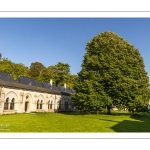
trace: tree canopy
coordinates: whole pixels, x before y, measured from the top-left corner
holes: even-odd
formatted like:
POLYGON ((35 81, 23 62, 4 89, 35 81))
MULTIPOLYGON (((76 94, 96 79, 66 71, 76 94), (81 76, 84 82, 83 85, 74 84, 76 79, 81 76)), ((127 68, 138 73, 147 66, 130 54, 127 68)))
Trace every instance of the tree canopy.
POLYGON ((50 82, 50 79, 53 79, 53 83, 55 82, 54 78, 55 80, 54 74, 50 69, 46 68, 42 70, 39 75, 38 80, 40 82, 50 82))
POLYGON ((144 62, 142 57, 137 49, 127 41, 115 33, 107 31, 99 34, 93 38, 87 43, 86 48, 86 53, 85 53, 81 71, 78 74, 78 78, 74 86, 75 91, 76 89, 76 94, 72 96, 73 101, 77 108, 77 109, 82 110, 89 112, 98 112, 102 110, 107 108, 107 112, 110 114, 110 110, 113 105, 117 106, 119 108, 125 108, 132 112, 137 111, 142 111, 140 110, 148 105, 149 97, 148 89, 149 81, 147 74, 145 70, 144 62))
POLYGON ((56 86, 64 85, 64 83, 66 83, 68 88, 72 88, 74 83, 74 81, 77 77, 77 75, 74 75, 70 73, 70 68, 69 64, 61 62, 59 62, 55 65, 52 65, 46 68, 42 63, 38 62, 32 62, 29 68, 23 64, 21 63, 15 63, 10 60, 7 58, 2 58, 2 54, 0 52, 0 71, 6 72, 12 75, 15 80, 20 76, 22 76, 32 78, 36 80, 41 83, 42 82, 50 82, 50 78, 51 79, 53 80, 53 84, 58 85, 56 86))
POLYGON ((20 63, 14 63, 10 60, 6 58, 2 58, 0 62, 0 71, 6 72, 12 75, 15 80, 20 76, 29 77, 28 71, 29 71, 28 67, 27 67, 24 65, 20 63))
POLYGON ((68 75, 70 72, 70 68, 69 64, 60 62, 57 63, 57 64, 53 66, 49 66, 48 69, 52 71, 54 74, 55 79, 53 80, 55 80, 55 84, 58 85, 64 85, 64 84, 67 80, 68 79, 68 75))
POLYGON ((42 70, 46 68, 42 63, 38 62, 34 62, 32 63, 31 64, 29 70, 29 74, 30 78, 32 78, 36 80, 38 80, 40 74, 42 70))

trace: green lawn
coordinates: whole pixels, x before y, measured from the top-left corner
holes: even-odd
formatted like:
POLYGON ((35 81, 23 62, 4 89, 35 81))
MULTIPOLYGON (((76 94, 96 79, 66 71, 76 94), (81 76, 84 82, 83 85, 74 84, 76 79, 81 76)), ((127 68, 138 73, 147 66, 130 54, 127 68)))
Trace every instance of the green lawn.
POLYGON ((72 112, 68 113, 46 113, 20 114, 4 115, 0 116, 0 132, 150 132, 150 114, 148 113, 147 113, 132 115, 126 112, 115 112, 114 111, 112 115, 100 114, 99 115, 93 114, 83 114, 72 112))

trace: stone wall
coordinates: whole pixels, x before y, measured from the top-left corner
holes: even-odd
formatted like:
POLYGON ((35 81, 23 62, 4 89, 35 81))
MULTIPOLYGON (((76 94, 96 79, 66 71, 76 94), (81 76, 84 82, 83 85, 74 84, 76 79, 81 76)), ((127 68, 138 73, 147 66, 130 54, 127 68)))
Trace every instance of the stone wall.
POLYGON ((67 111, 74 111, 75 109, 73 106, 71 99, 69 95, 56 94, 33 91, 19 89, 6 87, 1 87, 0 90, 0 115, 5 114, 17 113, 21 113, 42 112, 48 112, 67 111))

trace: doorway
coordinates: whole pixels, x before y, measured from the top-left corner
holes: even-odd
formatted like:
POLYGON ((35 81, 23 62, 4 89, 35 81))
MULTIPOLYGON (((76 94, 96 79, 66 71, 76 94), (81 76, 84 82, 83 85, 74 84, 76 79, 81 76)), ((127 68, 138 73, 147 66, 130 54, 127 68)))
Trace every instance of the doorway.
POLYGON ((25 113, 28 109, 28 102, 25 102, 25 113))

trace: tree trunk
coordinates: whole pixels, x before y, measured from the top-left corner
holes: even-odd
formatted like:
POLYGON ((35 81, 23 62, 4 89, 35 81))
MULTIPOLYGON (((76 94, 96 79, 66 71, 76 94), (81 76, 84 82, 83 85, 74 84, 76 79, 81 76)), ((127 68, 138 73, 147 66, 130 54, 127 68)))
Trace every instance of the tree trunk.
POLYGON ((110 108, 111 110, 111 106, 109 104, 107 107, 107 114, 111 115, 109 114, 111 114, 110 108))
POLYGON ((98 116, 99 112, 99 111, 97 110, 96 112, 98 116))
POLYGON ((132 114, 134 114, 134 109, 131 110, 132 114))

